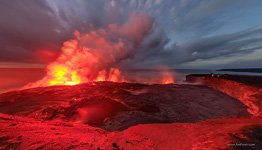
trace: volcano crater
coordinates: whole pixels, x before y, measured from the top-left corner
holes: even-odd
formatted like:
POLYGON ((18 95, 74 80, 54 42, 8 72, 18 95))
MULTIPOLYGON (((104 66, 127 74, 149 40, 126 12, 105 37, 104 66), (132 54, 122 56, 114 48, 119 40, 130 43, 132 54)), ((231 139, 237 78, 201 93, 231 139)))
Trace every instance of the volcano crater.
POLYGON ((195 122, 213 118, 218 118, 240 116, 248 116, 247 108, 239 101, 227 95, 204 86, 196 85, 179 85, 175 84, 163 85, 157 84, 151 85, 131 83, 97 82, 93 83, 89 83, 73 86, 62 86, 42 87, 10 92, 6 93, 0 95, 0 113, 15 115, 33 118, 43 121, 58 120, 69 122, 76 122, 89 125, 111 131, 123 130, 138 124, 167 123, 176 123, 195 122))

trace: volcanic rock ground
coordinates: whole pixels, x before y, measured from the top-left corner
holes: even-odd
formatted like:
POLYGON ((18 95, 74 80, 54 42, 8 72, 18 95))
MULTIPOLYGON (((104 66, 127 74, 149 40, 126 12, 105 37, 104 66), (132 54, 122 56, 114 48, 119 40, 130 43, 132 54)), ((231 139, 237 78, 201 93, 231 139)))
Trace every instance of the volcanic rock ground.
POLYGON ((256 148, 261 146, 261 132, 262 118, 259 116, 256 117, 249 114, 245 105, 238 100, 219 92, 205 86, 197 85, 178 85, 174 84, 164 85, 152 85, 125 83, 98 82, 96 83, 90 83, 74 86, 65 86, 43 87, 5 93, 0 95, 0 149, 101 149, 199 149, 208 148, 213 149, 222 148, 226 149, 239 147, 239 145, 233 145, 239 142, 244 142, 248 148, 256 148), (255 130, 259 135, 253 134, 255 130))

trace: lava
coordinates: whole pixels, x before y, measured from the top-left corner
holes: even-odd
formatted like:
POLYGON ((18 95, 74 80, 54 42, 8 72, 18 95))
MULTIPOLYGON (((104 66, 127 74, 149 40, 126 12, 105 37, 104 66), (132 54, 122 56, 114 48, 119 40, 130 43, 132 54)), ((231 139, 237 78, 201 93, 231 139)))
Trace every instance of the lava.
POLYGON ((66 67, 67 66, 59 65, 54 65, 49 67, 52 67, 51 72, 53 76, 53 77, 48 83, 48 85, 73 85, 80 84, 81 82, 81 78, 77 73, 76 71, 73 71, 66 67))
POLYGON ((164 72, 162 76, 163 76, 163 78, 161 82, 161 84, 171 84, 175 83, 174 78, 171 72, 167 70, 167 71, 164 72))

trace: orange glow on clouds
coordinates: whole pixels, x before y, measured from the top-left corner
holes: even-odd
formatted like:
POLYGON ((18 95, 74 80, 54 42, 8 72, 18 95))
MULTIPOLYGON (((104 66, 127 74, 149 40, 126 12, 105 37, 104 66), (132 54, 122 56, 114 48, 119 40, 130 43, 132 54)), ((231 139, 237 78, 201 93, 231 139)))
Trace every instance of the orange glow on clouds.
MULTIPOLYGON (((46 70, 47 74, 43 79, 34 83, 28 84, 25 88, 44 86, 63 85, 74 85, 89 82, 103 81, 122 82, 126 82, 126 80, 119 69, 114 67, 120 62, 134 55, 138 47, 141 43, 146 34, 150 31, 152 24, 152 19, 144 14, 132 13, 126 23, 121 26, 114 24, 110 24, 107 28, 94 30, 87 33, 81 33, 78 31, 74 31, 75 38, 64 42, 59 56, 53 62, 48 65, 46 70)), ((173 83, 172 77, 168 75, 164 77, 163 83, 173 83)), ((41 54, 50 54, 45 52, 41 54)))

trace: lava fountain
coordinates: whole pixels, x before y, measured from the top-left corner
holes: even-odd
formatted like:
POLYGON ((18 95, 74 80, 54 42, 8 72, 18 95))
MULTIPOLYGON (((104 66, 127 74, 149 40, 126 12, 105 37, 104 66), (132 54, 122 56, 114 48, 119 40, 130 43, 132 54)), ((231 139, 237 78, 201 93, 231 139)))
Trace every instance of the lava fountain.
MULTIPOLYGON (((83 34, 76 30, 74 34, 74 38, 63 43, 63 47, 61 49, 61 53, 56 60, 47 66, 46 72, 47 72, 46 76, 37 82, 28 84, 25 88, 44 86, 63 85, 74 85, 86 82, 103 81, 121 82, 126 81, 122 75, 120 69, 113 67, 123 60, 129 58, 135 54, 137 49, 141 44, 144 38, 149 32, 151 30, 153 21, 150 17, 144 14, 136 13, 131 13, 131 14, 126 22, 120 26, 116 24, 109 24, 107 28, 94 30, 83 34)), ((173 82, 168 75, 167 79, 163 79, 163 83, 169 83, 173 82)))

